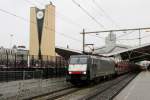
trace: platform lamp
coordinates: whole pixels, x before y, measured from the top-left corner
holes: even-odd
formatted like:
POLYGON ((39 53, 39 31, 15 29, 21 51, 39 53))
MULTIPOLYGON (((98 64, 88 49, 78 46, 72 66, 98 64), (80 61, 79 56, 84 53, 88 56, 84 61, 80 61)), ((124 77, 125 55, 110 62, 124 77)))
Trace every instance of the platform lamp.
POLYGON ((12 43, 13 37, 15 35, 11 34, 10 35, 10 49, 12 47, 12 43))

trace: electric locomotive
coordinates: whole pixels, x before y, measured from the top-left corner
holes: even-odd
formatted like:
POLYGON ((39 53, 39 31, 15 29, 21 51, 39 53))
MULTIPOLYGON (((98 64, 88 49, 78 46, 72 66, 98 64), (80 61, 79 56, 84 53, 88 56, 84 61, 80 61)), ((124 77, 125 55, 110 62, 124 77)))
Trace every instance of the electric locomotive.
POLYGON ((66 80, 74 84, 86 82, 90 82, 96 80, 98 78, 108 76, 114 75, 116 73, 115 64, 114 60, 112 58, 108 57, 103 57, 88 55, 74 55, 70 57, 70 59, 67 73, 66 80))

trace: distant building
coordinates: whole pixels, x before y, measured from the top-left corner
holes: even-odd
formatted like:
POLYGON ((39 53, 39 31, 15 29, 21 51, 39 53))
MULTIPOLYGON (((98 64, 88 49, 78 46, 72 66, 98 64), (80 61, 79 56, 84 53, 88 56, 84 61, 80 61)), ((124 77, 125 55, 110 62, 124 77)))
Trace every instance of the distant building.
POLYGON ((30 36, 29 49, 29 53, 30 55, 34 55, 39 56, 39 58, 46 55, 47 56, 56 56, 55 49, 55 7, 52 3, 48 5, 47 5, 45 9, 39 9, 35 7, 31 7, 30 10, 30 21, 31 19, 30 26, 30 36))
POLYGON ((19 46, 16 48, 12 48, 15 49, 16 49, 16 54, 19 55, 28 55, 29 51, 30 50, 27 50, 25 46, 19 46))
POLYGON ((123 50, 130 48, 130 47, 126 45, 118 44, 116 42, 116 35, 114 33, 110 33, 105 39, 105 46, 98 48, 97 48, 94 50, 94 54, 107 54, 112 53, 123 50))
POLYGON ((16 47, 18 46, 13 46, 13 48, 12 49, 8 48, 0 47, 0 55, 6 55, 4 54, 9 55, 28 55, 28 51, 25 46, 20 46, 16 47))

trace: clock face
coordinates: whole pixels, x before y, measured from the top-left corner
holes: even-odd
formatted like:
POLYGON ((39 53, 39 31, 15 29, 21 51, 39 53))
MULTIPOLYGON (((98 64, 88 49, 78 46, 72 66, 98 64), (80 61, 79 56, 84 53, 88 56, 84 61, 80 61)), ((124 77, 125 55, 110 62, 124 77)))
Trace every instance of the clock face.
POLYGON ((43 11, 38 11, 37 13, 37 17, 38 19, 42 19, 44 15, 43 11))

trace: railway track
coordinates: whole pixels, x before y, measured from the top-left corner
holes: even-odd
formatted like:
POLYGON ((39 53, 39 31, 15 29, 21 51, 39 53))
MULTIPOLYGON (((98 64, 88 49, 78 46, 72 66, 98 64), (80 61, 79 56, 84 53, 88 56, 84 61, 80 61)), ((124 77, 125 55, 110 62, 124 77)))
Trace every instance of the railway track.
POLYGON ((112 100, 124 87, 128 85, 128 83, 129 83, 138 75, 136 74, 130 74, 122 76, 115 80, 108 82, 105 83, 97 87, 97 89, 93 90, 92 93, 90 93, 79 99, 80 100, 112 100))
POLYGON ((97 85, 95 85, 91 87, 83 89, 80 91, 75 92, 63 97, 58 98, 57 100, 73 100, 71 99, 76 100, 111 100, 126 86, 131 80, 135 78, 137 74, 127 74, 125 75, 119 76, 118 78, 103 82, 97 85))
POLYGON ((81 86, 83 87, 79 86, 78 87, 76 86, 71 86, 73 85, 70 86, 66 88, 60 89, 55 91, 40 95, 25 99, 26 100, 52 100, 60 98, 73 93, 81 90, 92 86, 81 86))
POLYGON ((77 88, 76 88, 72 86, 72 87, 65 88, 60 90, 54 91, 53 92, 42 95, 31 98, 29 99, 32 100, 53 100, 66 95, 77 91, 81 89, 77 88))
POLYGON ((135 78, 137 74, 125 74, 127 75, 123 75, 111 80, 103 82, 99 84, 93 85, 95 86, 89 86, 79 87, 81 88, 77 87, 72 87, 74 86, 66 88, 57 91, 53 91, 53 92, 42 95, 32 98, 29 99, 32 100, 55 100, 53 99, 62 100, 73 100, 71 99, 76 100, 111 100, 126 86, 131 80, 135 78))

